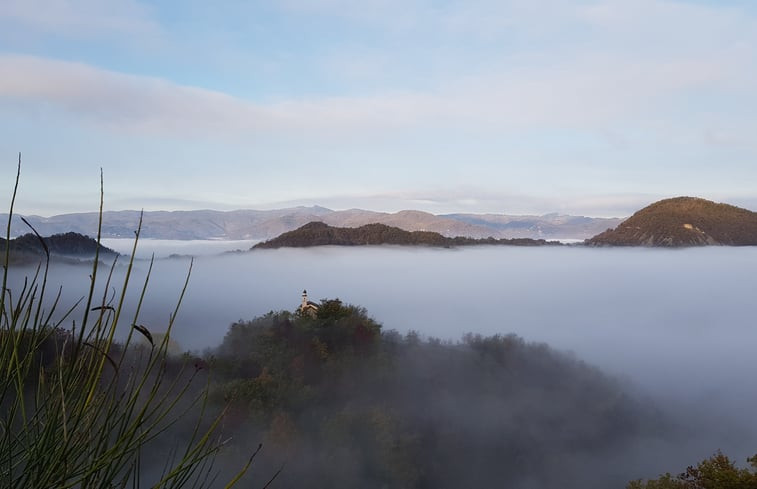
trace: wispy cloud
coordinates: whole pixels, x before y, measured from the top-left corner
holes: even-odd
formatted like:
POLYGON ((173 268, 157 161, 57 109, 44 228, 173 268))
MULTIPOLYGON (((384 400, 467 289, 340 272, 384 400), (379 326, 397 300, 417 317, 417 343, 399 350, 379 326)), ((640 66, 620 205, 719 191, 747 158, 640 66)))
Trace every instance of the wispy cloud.
POLYGON ((157 33, 160 29, 157 23, 151 17, 149 9, 135 0, 4 0, 0 13, 0 22, 12 22, 15 28, 75 38, 107 37, 128 35, 137 36, 157 33))
POLYGON ((636 193, 569 195, 550 195, 497 190, 468 186, 455 186, 457 187, 365 194, 319 195, 304 199, 297 199, 260 204, 261 208, 277 208, 304 205, 320 205, 337 210, 341 210, 355 207, 370 210, 379 210, 394 212, 410 209, 421 210, 435 214, 456 213, 484 213, 518 215, 539 215, 557 212, 572 215, 584 215, 594 217, 627 217, 637 210, 655 201, 673 195, 636 193))
POLYGON ((0 59, 0 97, 54 107, 71 115, 115 128, 191 137, 203 134, 218 138, 246 134, 294 131, 317 131, 401 130, 412 127, 455 127, 475 125, 482 128, 522 129, 567 127, 599 130, 605 125, 656 114, 669 96, 719 87, 739 68, 733 60, 711 59, 680 59, 674 62, 637 62, 632 64, 607 56, 589 56, 550 66, 522 69, 451 82, 433 92, 398 92, 367 96, 324 97, 302 99, 296 98, 274 103, 258 103, 219 92, 177 84, 167 80, 112 72, 84 64, 24 56, 2 55, 0 59))
MULTIPOLYGON (((662 0, 606 0, 598 2, 551 1, 539 7, 525 0, 453 2, 441 5, 426 1, 398 1, 288 0, 277 5, 281 10, 338 19, 351 25, 373 25, 379 32, 406 31, 394 41, 404 46, 398 53, 392 43, 362 48, 334 48, 316 54, 311 69, 331 73, 352 86, 341 95, 321 96, 292 92, 274 98, 243 96, 198 87, 183 80, 140 76, 101 69, 91 64, 9 54, 0 55, 0 98, 57 109, 84 120, 115 128, 184 137, 226 138, 259 134, 328 133, 350 134, 441 127, 473 127, 503 130, 573 128, 606 134, 608 126, 688 122, 696 134, 726 144, 734 138, 717 135, 748 133, 752 128, 712 127, 680 101, 718 97, 755 103, 753 88, 757 82, 757 65, 752 57, 757 41, 757 20, 736 10, 662 0), (418 65, 433 71, 432 80, 417 86, 407 81, 421 77, 418 65), (484 51, 474 70, 465 61, 480 48, 484 51), (471 34, 480 33, 490 41, 471 46, 471 34), (428 42, 446 46, 438 51, 429 51, 428 42), (585 30, 591 30, 591 44, 586 43, 585 30), (361 94, 360 83, 372 88, 361 94), (380 79, 378 86, 365 80, 380 79), (397 71, 390 83, 386 77, 397 71)), ((85 36, 111 33, 132 34, 161 29, 145 6, 133 0, 7 0, 0 17, 43 29, 85 36)), ((252 5, 237 13, 255 17, 252 5)), ((717 104, 707 117, 719 114, 717 104)))
POLYGON ((9 136, 4 146, 39 144, 40 183, 53 172, 75 184, 75 172, 101 159, 129 172, 119 173, 119 198, 129 199, 138 187, 145 198, 157 192, 172 199, 247 205, 295 199, 342 208, 369 197, 373 208, 422 207, 432 211, 553 212, 621 215, 667 192, 751 196, 754 171, 757 98, 757 17, 753 8, 715 2, 672 0, 451 0, 283 0, 279 2, 201 2, 153 3, 137 0, 6 0, 0 10, 0 112, 9 136), (12 31, 29 37, 27 43, 6 42, 12 31), (602 201, 605 192, 629 197, 602 201), (151 179, 134 184, 128 179, 147 174, 151 179), (173 189, 158 183, 167 178, 178 183, 173 189), (472 186, 458 194, 447 189, 472 186))

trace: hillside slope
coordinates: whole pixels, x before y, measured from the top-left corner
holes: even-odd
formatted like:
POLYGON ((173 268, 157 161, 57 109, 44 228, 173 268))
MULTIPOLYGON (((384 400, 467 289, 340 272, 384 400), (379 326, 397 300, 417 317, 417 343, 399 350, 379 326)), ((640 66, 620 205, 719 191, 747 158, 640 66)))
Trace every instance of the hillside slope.
MULTIPOLYGON (((223 424, 233 434, 246 433, 232 438, 232 455, 243 456, 252 451, 260 439, 267 440, 259 467, 276 467, 287 461, 275 487, 306 489, 375 489, 392 488, 421 489, 499 488, 620 489, 634 474, 645 473, 631 453, 646 442, 670 433, 674 425, 653 407, 634 398, 623 385, 585 363, 541 344, 530 344, 514 335, 485 337, 469 334, 457 343, 422 338, 416 333, 387 332, 361 308, 332 299, 320 301, 316 315, 279 311, 232 324, 220 347, 208 356, 219 384, 212 395, 229 413, 223 424)), ((245 487, 263 487, 267 479, 265 470, 255 470, 245 487)))
POLYGON ((596 246, 639 246, 678 247, 716 245, 727 245, 734 246, 757 245, 757 213, 730 205, 692 197, 677 197, 656 202, 640 210, 613 230, 608 230, 586 241, 586 244, 596 246))
POLYGON ((295 230, 284 233, 277 237, 255 245, 252 249, 291 247, 306 247, 330 245, 343 246, 382 245, 419 245, 444 247, 487 244, 530 246, 553 244, 559 243, 525 238, 519 239, 496 239, 492 238, 478 239, 463 237, 450 238, 435 232, 425 231, 406 231, 399 228, 377 223, 369 224, 354 228, 333 227, 318 221, 313 221, 295 230))
MULTIPOLYGON (((59 258, 89 259, 94 257, 98 247, 97 241, 91 237, 73 232, 69 232, 42 238, 51 256, 59 258)), ((37 260, 45 255, 45 251, 38 237, 33 234, 29 233, 10 240, 10 246, 11 260, 15 263, 20 263, 37 260)), ((111 249, 99 244, 99 252, 101 256, 119 254, 111 249)), ((6 240, 0 237, 0 250, 6 250, 6 240)))

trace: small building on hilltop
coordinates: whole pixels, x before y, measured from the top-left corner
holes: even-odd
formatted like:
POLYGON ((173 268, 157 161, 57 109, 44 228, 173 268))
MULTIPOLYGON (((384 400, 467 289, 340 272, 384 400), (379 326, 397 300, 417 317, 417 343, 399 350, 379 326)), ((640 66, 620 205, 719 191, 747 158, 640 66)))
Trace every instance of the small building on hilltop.
POLYGON ((317 315, 319 308, 318 304, 314 302, 308 300, 307 290, 303 290, 302 296, 302 300, 301 304, 299 308, 299 312, 303 314, 307 314, 314 318, 317 315))

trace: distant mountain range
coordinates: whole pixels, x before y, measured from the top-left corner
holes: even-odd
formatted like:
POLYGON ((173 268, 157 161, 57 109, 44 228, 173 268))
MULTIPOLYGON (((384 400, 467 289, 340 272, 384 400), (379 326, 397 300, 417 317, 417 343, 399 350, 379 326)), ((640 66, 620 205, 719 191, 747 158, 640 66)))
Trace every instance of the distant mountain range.
MULTIPOLYGON (((268 210, 251 210, 221 211, 206 210, 184 211, 153 211, 144 213, 141 237, 147 238, 187 240, 191 239, 266 240, 314 221, 319 221, 335 227, 355 227, 377 223, 395 227, 408 231, 432 231, 448 237, 496 238, 569 239, 583 240, 609 228, 617 226, 622 220, 618 218, 595 218, 554 214, 539 216, 515 216, 492 214, 458 214, 436 215, 421 211, 407 210, 394 213, 385 213, 356 209, 337 211, 317 206, 268 210)), ((98 217, 96 212, 55 215, 51 217, 25 216, 41 235, 75 232, 91 236, 96 236, 98 217)), ((139 211, 106 211, 103 216, 103 238, 133 238, 139 219, 139 211)), ((11 235, 18 236, 30 231, 18 218, 14 218, 11 235)), ((7 221, 7 215, 0 214, 0 222, 7 221)))
MULTIPOLYGON (((554 214, 539 216, 515 216, 488 214, 452 214, 440 215, 408 210, 395 213, 383 213, 356 209, 336 211, 317 206, 269 210, 241 210, 224 212, 208 210, 186 211, 155 211, 143 213, 142 237, 149 238, 182 240, 198 239, 255 240, 266 241, 281 235, 295 243, 322 239, 336 241, 322 244, 365 244, 366 239, 387 244, 386 237, 399 240, 398 244, 428 244, 446 246, 469 244, 466 239, 490 239, 491 244, 504 244, 494 241, 506 239, 543 240, 573 239, 591 246, 639 246, 672 247, 711 245, 757 245, 757 213, 730 205, 692 197, 679 197, 660 201, 645 207, 626 220, 615 218, 595 218, 554 214), (444 238, 458 238, 458 242, 449 242, 444 238)), ((60 235, 48 243, 54 253, 87 254, 94 249, 93 242, 85 242, 78 237, 96 236, 98 213, 61 214, 52 217, 26 216, 27 221, 42 235, 60 235), (56 239, 65 244, 57 248, 56 239)), ((106 238, 133 238, 139 221, 139 211, 110 211, 103 214, 102 236, 106 238)), ((38 239, 32 235, 22 236, 30 232, 19 216, 14 216, 11 235, 24 237, 13 246, 38 246, 38 239)), ((7 215, 0 214, 0 220, 7 220, 7 215)), ((289 243, 282 246, 303 246, 289 243)))
POLYGON ((274 249, 284 247, 307 247, 331 245, 341 246, 390 245, 446 247, 482 245, 540 246, 547 245, 561 245, 555 241, 550 242, 528 238, 498 239, 493 238, 447 237, 433 231, 408 231, 395 227, 377 223, 354 227, 338 227, 330 226, 322 222, 313 221, 295 230, 284 233, 273 239, 256 244, 252 249, 274 249))
POLYGON ((656 202, 642 209, 623 222, 615 229, 604 232, 588 240, 586 244, 597 246, 638 246, 675 247, 717 245, 743 246, 748 245, 757 245, 757 213, 730 205, 692 197, 677 197, 656 202))

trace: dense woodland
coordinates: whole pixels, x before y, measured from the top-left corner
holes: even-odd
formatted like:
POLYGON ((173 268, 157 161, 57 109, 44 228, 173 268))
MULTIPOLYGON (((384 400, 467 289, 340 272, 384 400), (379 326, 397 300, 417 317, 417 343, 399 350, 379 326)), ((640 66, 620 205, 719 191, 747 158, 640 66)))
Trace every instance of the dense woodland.
POLYGON ((232 324, 222 344, 204 358, 213 377, 212 400, 229 406, 223 429, 232 436, 243 454, 243 445, 264 442, 259 468, 250 477, 261 484, 272 469, 285 466, 275 484, 279 487, 381 488, 534 487, 592 488, 621 487, 640 474, 632 467, 614 468, 604 464, 608 453, 621 452, 636 440, 672 429, 659 413, 626 395, 622 387, 596 369, 541 344, 530 344, 513 335, 486 337, 471 334, 454 343, 383 330, 362 308, 326 299, 314 315, 283 311, 232 324))
MULTIPOLYGON (((461 487, 683 489, 754 489, 757 485, 757 467, 745 470, 719 452, 678 475, 666 474, 648 481, 640 479, 654 474, 643 461, 629 455, 661 437, 674 441, 678 435, 675 420, 627 392, 626 387, 581 361, 542 344, 528 343, 514 335, 484 337, 468 333, 457 343, 385 330, 361 308, 334 300, 322 300, 315 311, 280 311, 232 323, 221 345, 204 353, 168 357, 160 369, 163 385, 173 385, 174 378, 193 373, 195 396, 206 384, 210 390, 205 418, 211 420, 222 412, 216 435, 223 445, 211 471, 227 481, 262 443, 263 447, 240 487, 262 487, 278 472, 272 487, 335 488, 456 488, 461 487)), ((200 408, 197 404, 169 426, 168 437, 144 445, 142 453, 168 453, 191 438, 200 408)), ((135 326, 144 345, 128 355, 117 343, 110 346, 105 372, 126 372, 162 340, 135 326)), ((55 373, 58 353, 68 358, 72 332, 57 328, 36 351, 34 364, 41 365, 49 377, 55 373)), ((145 457, 141 466, 142 482, 149 485, 166 461, 161 458, 145 457)), ((95 341, 84 350, 96 361, 103 351, 95 341)), ((34 393, 38 377, 30 374, 27 390, 34 393)), ((22 337, 18 351, 33 347, 22 337)), ((174 410, 185 412, 181 403, 174 410)))
POLYGON ((559 242, 549 242, 542 239, 535 240, 528 238, 501 239, 489 238, 480 239, 465 237, 447 237, 435 232, 423 231, 408 231, 395 227, 379 224, 368 224, 356 228, 334 227, 318 221, 313 221, 295 230, 286 232, 275 238, 255 245, 252 249, 290 247, 305 247, 329 245, 344 246, 377 245, 416 245, 442 247, 481 245, 507 245, 526 246, 559 245, 559 242))
POLYGON ((626 393, 625 387, 585 363, 543 345, 528 343, 513 335, 485 337, 469 334, 456 343, 383 330, 362 308, 324 299, 315 314, 281 311, 232 324, 221 346, 205 355, 213 380, 212 400, 228 406, 224 431, 236 435, 237 448, 263 441, 264 447, 258 470, 249 475, 251 481, 262 484, 271 471, 283 466, 276 487, 380 488, 385 487, 428 488, 489 487, 536 488, 721 489, 755 489, 757 472, 740 468, 720 453, 681 474, 644 482, 640 477, 651 475, 643 464, 628 457, 629 447, 662 436, 676 438, 675 423, 649 405, 626 393))

